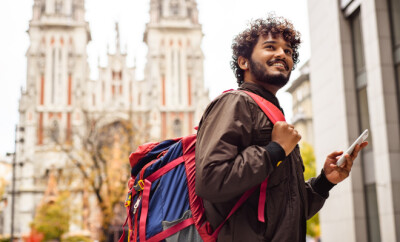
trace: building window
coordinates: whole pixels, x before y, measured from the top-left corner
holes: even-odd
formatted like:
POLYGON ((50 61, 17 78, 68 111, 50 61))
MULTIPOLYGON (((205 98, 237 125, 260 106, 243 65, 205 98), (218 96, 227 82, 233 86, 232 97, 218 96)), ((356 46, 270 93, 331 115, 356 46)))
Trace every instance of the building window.
POLYGON ((365 185, 365 192, 366 200, 369 202, 366 204, 367 208, 367 215, 368 225, 369 229, 373 229, 373 231, 369 231, 369 241, 381 241, 380 237, 379 224, 379 216, 377 208, 378 207, 377 196, 376 185, 374 182, 373 184, 369 184, 365 185))
POLYGON ((399 62, 396 66, 396 71, 397 85, 398 91, 399 109, 400 107, 400 64, 399 62))
POLYGON ((355 70, 354 69, 358 110, 358 116, 360 131, 359 129, 360 134, 364 129, 369 129, 370 133, 368 138, 369 144, 366 149, 362 151, 361 158, 363 174, 364 192, 364 197, 366 205, 366 212, 368 231, 368 242, 376 242, 380 241, 380 229, 378 212, 375 174, 373 169, 374 165, 373 154, 373 146, 371 140, 372 136, 370 126, 368 101, 367 84, 365 65, 364 48, 363 43, 360 13, 360 9, 357 9, 349 18, 352 35, 353 57, 355 70))
POLYGON ((369 144, 364 150, 365 152, 373 149, 372 139, 371 138, 372 136, 370 127, 369 112, 368 107, 369 109, 368 102, 367 87, 365 86, 357 90, 358 108, 359 112, 358 115, 359 116, 360 132, 362 132, 366 129, 369 129, 369 135, 367 139, 369 143, 369 144))
POLYGON ((177 137, 181 137, 182 135, 182 125, 180 120, 179 119, 175 119, 173 124, 173 128, 174 136, 177 137))
POLYGON ((40 7, 41 12, 41 16, 44 15, 46 7, 45 8, 45 3, 41 3, 41 9, 40 7))
POLYGON ((299 87, 296 93, 296 96, 297 102, 301 102, 303 99, 303 89, 302 91, 303 87, 299 87))
POLYGON ((60 142, 59 141, 59 126, 57 121, 55 119, 52 124, 52 126, 50 132, 50 136, 52 141, 56 143, 60 142))
POLYGON ((51 71, 52 69, 51 76, 51 103, 54 104, 55 100, 55 90, 56 80, 55 82, 56 74, 56 52, 55 48, 53 48, 52 53, 52 62, 51 71))
POLYGON ((395 67, 395 71, 397 82, 397 92, 399 108, 400 110, 400 1, 396 0, 388 0, 388 7, 390 16, 391 28, 393 47, 393 54, 395 67))
POLYGON ((400 48, 400 1, 396 0, 389 0, 389 7, 391 22, 392 31, 395 50, 400 48))
POLYGON ((58 0, 55 2, 55 13, 57 14, 61 14, 62 12, 62 1, 58 0))
POLYGON ((356 83, 357 89, 361 88, 367 84, 366 82, 365 65, 364 47, 363 43, 360 16, 360 11, 358 10, 354 12, 354 13, 351 17, 351 25, 353 44, 353 48, 354 60, 356 83))
POLYGON ((158 2, 158 13, 160 17, 161 17, 163 13, 163 10, 162 1, 160 0, 158 2))
POLYGON ((172 16, 177 16, 179 13, 179 3, 176 1, 172 1, 170 4, 170 11, 172 16))

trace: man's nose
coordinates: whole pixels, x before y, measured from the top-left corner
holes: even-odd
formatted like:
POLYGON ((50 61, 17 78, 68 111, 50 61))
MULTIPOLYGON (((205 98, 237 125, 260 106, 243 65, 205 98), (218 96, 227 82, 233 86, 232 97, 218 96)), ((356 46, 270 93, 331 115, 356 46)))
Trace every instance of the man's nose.
POLYGON ((285 52, 283 48, 277 48, 276 50, 275 57, 282 59, 285 58, 285 52))

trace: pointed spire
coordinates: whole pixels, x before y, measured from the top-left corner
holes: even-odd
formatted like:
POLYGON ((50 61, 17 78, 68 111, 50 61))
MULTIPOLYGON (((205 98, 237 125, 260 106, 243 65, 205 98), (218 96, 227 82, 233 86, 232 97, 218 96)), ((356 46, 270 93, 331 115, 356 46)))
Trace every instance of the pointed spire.
POLYGON ((162 18, 167 19, 175 19, 180 18, 178 19, 186 18, 190 19, 191 23, 198 24, 198 11, 197 7, 196 0, 151 0, 150 5, 150 23, 158 23, 162 18))
POLYGON ((41 19, 45 15, 52 18, 61 18, 57 23, 65 23, 68 25, 73 21, 85 22, 84 16, 85 16, 84 0, 34 0, 32 20, 36 21, 41 19))
POLYGON ((120 54, 121 53, 120 50, 121 52, 120 47, 120 39, 119 26, 118 22, 115 23, 116 37, 116 54, 120 54))

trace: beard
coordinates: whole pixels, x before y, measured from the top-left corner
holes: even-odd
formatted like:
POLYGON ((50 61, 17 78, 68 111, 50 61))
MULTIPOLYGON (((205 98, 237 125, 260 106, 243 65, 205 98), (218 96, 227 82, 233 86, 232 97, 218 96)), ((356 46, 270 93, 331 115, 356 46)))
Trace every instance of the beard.
POLYGON ((270 74, 262 64, 258 62, 254 62, 251 57, 249 60, 250 70, 253 75, 256 79, 257 80, 263 83, 264 83, 276 86, 280 88, 286 85, 289 80, 291 72, 289 72, 287 76, 282 73, 278 74, 270 74))

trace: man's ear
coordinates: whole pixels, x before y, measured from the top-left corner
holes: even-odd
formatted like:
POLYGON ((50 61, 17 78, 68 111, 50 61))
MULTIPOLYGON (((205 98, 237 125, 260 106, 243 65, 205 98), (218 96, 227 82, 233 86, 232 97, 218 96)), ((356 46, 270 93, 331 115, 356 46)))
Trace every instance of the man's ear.
POLYGON ((249 65, 248 61, 245 57, 241 56, 239 56, 238 59, 238 63, 239 67, 243 70, 247 70, 249 69, 249 65))

